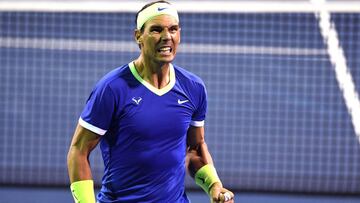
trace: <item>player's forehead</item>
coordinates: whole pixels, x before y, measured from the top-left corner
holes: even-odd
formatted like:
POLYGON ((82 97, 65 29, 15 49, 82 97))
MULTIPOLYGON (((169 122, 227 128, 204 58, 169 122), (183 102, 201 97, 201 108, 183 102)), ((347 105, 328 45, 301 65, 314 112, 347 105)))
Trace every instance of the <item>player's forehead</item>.
POLYGON ((178 23, 177 19, 172 16, 168 15, 164 14, 166 15, 162 15, 156 16, 148 20, 145 24, 145 29, 151 27, 155 26, 160 27, 168 27, 179 26, 179 21, 178 23))

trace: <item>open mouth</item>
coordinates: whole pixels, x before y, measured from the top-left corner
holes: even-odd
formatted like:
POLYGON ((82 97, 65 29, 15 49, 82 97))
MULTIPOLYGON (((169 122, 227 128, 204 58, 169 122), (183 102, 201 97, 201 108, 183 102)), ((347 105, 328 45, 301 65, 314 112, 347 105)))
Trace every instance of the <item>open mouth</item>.
POLYGON ((166 47, 162 47, 157 50, 159 52, 157 53, 166 54, 170 54, 172 52, 172 48, 167 46, 166 47))

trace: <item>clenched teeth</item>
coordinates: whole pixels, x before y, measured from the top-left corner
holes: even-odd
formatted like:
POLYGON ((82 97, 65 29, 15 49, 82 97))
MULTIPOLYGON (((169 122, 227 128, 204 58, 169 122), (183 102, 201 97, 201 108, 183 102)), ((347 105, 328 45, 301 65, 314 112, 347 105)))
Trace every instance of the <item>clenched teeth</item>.
POLYGON ((162 52, 171 52, 171 48, 169 47, 162 47, 164 48, 160 48, 159 51, 162 52))

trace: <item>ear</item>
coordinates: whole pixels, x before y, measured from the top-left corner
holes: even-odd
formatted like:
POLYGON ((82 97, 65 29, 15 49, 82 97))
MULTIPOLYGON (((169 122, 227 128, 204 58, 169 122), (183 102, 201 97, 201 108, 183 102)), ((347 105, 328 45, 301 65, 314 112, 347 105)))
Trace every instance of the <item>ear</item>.
POLYGON ((142 42, 142 34, 140 30, 136 29, 135 28, 134 35, 134 36, 136 43, 140 45, 142 42))

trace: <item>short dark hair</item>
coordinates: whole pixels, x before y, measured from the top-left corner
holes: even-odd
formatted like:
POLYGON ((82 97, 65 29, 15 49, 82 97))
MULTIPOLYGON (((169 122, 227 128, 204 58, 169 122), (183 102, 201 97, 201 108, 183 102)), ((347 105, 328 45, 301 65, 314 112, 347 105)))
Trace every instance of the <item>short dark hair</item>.
MULTIPOLYGON (((148 7, 156 3, 164 3, 171 4, 167 1, 163 0, 159 0, 157 1, 151 2, 142 7, 136 14, 135 23, 135 28, 137 25, 137 21, 139 13, 148 7)), ((140 30, 142 34, 143 30, 144 32, 144 27, 145 23, 141 28, 140 30)))

